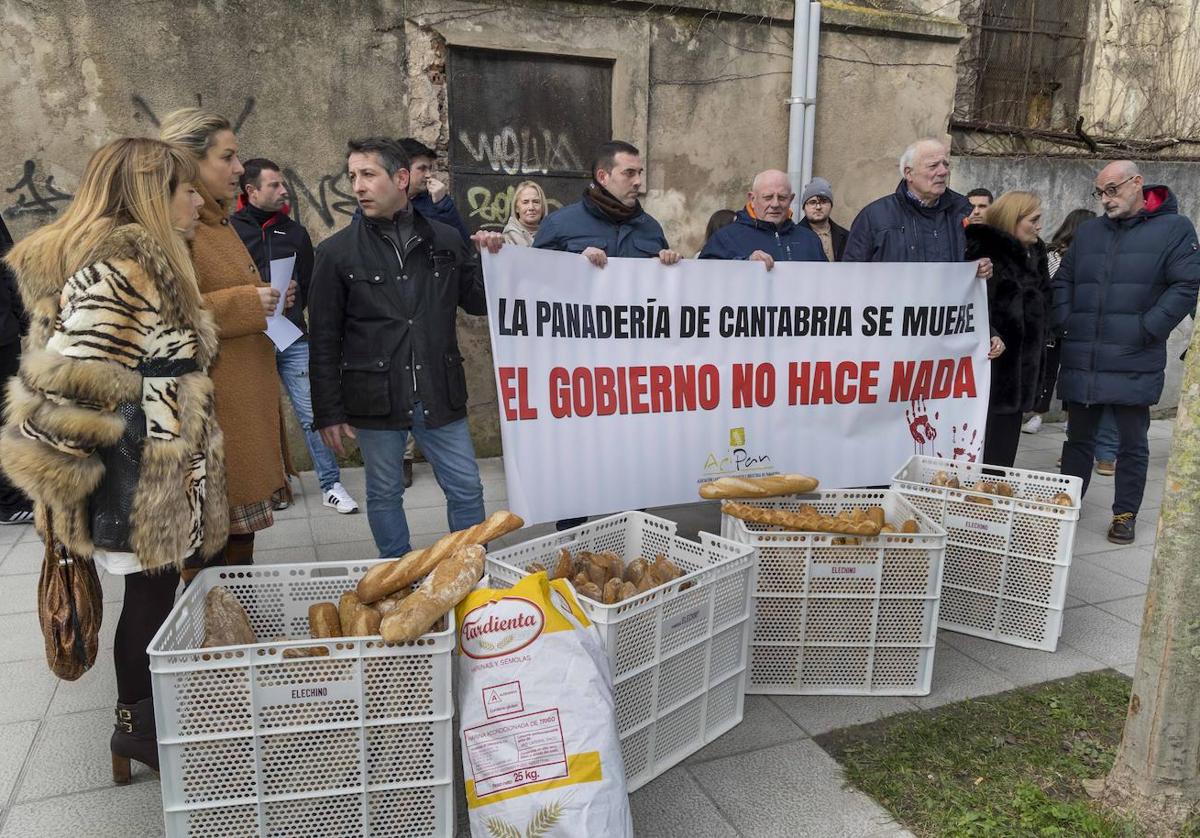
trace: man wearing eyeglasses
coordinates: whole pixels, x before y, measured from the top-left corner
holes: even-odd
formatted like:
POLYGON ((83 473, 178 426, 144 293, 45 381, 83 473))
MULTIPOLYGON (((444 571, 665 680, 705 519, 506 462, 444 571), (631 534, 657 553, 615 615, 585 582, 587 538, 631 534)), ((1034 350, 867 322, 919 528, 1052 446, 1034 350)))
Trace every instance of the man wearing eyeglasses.
POLYGON ((1166 342, 1172 330, 1196 307, 1200 278, 1200 244, 1190 219, 1178 213, 1176 198, 1166 186, 1148 185, 1132 161, 1113 161, 1098 174, 1093 192, 1105 214, 1081 225, 1053 280, 1055 328, 1063 334, 1059 393, 1070 413, 1068 440, 1063 450, 1062 473, 1081 477, 1085 493, 1091 472, 1095 432, 1106 406, 1112 406, 1120 438, 1116 468, 1113 519, 1106 537, 1115 544, 1132 544, 1147 473, 1149 408, 1159 400, 1165 380, 1166 342))

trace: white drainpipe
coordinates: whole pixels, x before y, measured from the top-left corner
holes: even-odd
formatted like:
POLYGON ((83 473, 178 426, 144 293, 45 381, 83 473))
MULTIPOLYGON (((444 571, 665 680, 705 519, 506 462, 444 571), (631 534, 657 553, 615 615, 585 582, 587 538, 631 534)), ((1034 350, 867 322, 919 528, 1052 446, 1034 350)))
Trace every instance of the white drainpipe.
POLYGON ((818 64, 820 29, 822 8, 820 3, 810 3, 809 44, 807 53, 808 67, 806 78, 806 95, 803 146, 803 183, 807 184, 812 179, 813 173, 818 64))
POLYGON ((806 0, 796 0, 794 16, 791 96, 786 100, 789 106, 788 175, 796 197, 792 207, 797 217, 800 211, 799 200, 803 187, 812 177, 813 140, 815 131, 815 111, 816 81, 820 19, 820 5, 806 0))

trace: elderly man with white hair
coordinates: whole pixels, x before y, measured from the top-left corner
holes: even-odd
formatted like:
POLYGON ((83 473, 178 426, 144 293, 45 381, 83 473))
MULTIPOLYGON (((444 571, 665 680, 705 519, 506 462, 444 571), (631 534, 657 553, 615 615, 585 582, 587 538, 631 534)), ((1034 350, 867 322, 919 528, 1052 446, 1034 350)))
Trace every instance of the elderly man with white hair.
POLYGON ((752 183, 746 206, 737 212, 734 222, 719 229, 709 238, 698 258, 759 261, 770 271, 776 261, 826 261, 825 252, 817 235, 810 230, 795 223, 791 217, 789 208, 794 196, 787 174, 783 171, 771 169, 758 173, 752 183))
MULTIPOLYGON (((867 205, 852 223, 843 262, 952 262, 965 260, 964 220, 971 214, 971 206, 966 198, 948 188, 950 165, 949 152, 945 144, 935 139, 924 139, 911 144, 900 157, 899 168, 902 179, 894 192, 867 205)), ((979 261, 978 276, 986 279, 992 273, 990 260, 979 261)))

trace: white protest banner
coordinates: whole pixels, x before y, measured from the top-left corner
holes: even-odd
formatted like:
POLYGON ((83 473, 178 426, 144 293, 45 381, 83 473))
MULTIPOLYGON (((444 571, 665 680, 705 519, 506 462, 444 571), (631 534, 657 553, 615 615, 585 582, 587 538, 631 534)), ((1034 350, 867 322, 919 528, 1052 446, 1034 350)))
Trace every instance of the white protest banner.
POLYGON ((612 259, 600 270, 579 255, 508 246, 483 257, 510 509, 530 522, 697 501, 697 485, 722 476, 800 473, 817 477, 826 488, 885 484, 912 453, 975 460, 982 446, 990 380, 986 291, 972 264, 849 264, 777 263, 769 273, 757 262, 690 260, 666 267, 654 259, 612 259))

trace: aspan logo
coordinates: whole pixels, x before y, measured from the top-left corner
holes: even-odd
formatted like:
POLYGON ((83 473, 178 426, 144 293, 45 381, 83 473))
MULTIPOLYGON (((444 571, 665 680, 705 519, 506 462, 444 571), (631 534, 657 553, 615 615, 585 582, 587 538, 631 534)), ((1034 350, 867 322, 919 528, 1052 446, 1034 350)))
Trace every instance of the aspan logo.
POLYGON ((747 444, 747 435, 743 427, 729 429, 729 450, 723 453, 710 452, 702 468, 706 476, 735 475, 751 472, 768 472, 774 470, 770 455, 752 450, 747 444))
POLYGON ((460 635, 460 646, 463 653, 474 659, 492 658, 513 653, 531 644, 543 631, 545 624, 545 615, 536 604, 526 599, 517 597, 505 597, 474 609, 465 616, 460 635))

